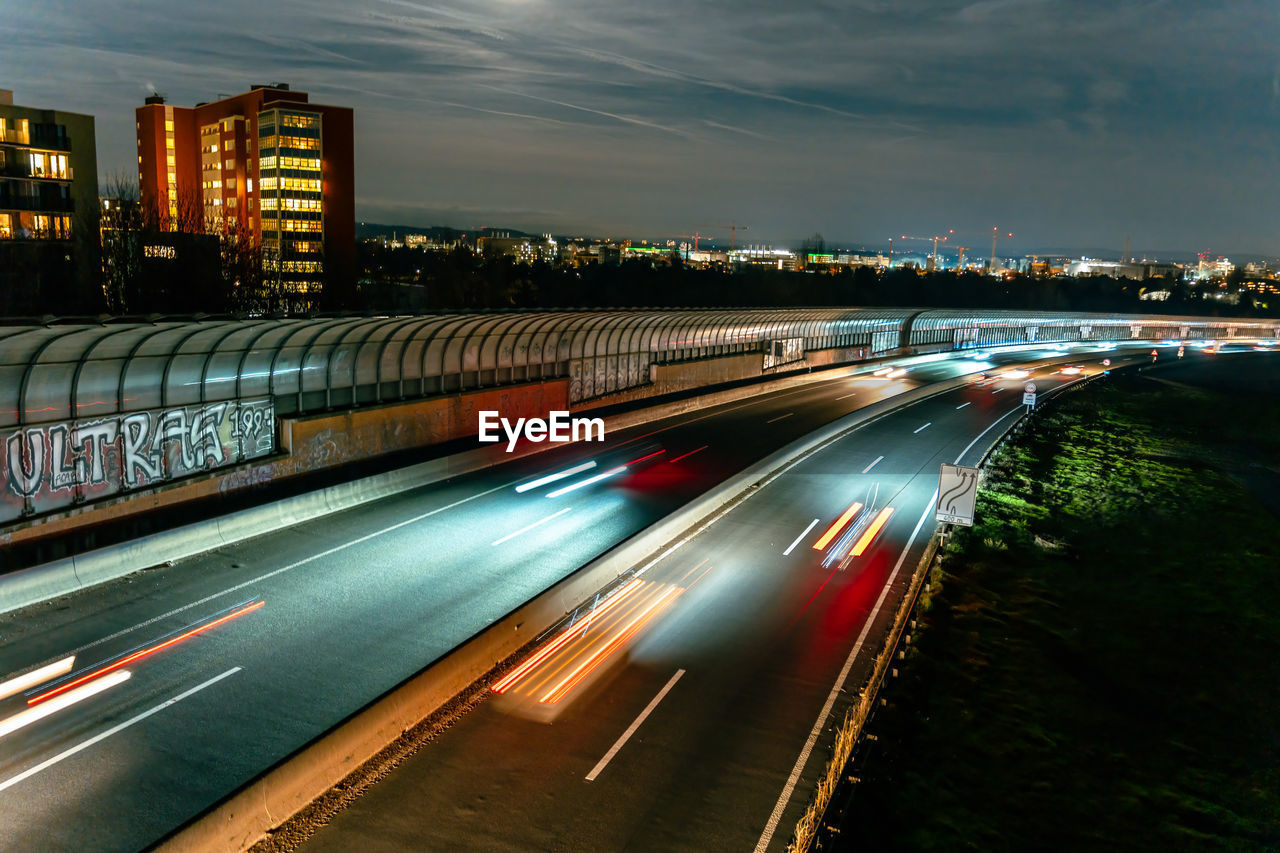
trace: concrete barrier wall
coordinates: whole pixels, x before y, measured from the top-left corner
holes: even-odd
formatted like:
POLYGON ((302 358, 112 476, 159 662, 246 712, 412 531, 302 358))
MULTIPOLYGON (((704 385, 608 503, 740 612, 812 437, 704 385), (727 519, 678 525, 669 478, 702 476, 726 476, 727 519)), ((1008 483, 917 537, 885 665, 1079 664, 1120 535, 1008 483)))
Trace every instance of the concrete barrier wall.
POLYGON ((162 841, 157 848, 162 851, 239 851, 247 849, 399 737, 541 634, 547 632, 581 603, 623 576, 634 572, 658 554, 667 554, 727 510, 729 504, 745 500, 800 459, 848 431, 906 405, 963 385, 963 379, 926 386, 856 411, 784 447, 636 535, 529 601, 298 751, 162 841))

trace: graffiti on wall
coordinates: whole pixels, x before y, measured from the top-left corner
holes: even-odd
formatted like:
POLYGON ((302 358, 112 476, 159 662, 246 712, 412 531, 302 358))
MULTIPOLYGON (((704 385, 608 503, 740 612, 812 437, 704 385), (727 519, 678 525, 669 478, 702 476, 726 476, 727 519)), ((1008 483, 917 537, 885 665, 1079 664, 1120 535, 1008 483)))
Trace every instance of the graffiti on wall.
POLYGON ((82 500, 133 490, 271 454, 275 446, 275 422, 273 402, 269 397, 136 412, 91 420, 45 424, 17 429, 3 437, 0 473, 4 483, 0 520, 17 517, 27 503, 37 513, 82 500))

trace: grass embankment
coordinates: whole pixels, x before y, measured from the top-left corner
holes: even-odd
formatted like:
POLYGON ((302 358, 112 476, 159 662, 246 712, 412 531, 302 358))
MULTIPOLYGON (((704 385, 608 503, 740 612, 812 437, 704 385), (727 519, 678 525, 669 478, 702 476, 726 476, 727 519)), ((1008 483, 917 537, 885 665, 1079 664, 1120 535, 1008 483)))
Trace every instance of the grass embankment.
POLYGON ((1280 849, 1280 521, 1260 503, 1253 459, 1274 467, 1280 462, 1280 399, 1183 388, 1145 378, 1119 376, 1071 396, 997 456, 979 499, 976 527, 958 531, 935 575, 923 633, 871 730, 878 735, 840 836, 847 849, 1280 849), (1237 483, 1253 478, 1254 494, 1237 483))

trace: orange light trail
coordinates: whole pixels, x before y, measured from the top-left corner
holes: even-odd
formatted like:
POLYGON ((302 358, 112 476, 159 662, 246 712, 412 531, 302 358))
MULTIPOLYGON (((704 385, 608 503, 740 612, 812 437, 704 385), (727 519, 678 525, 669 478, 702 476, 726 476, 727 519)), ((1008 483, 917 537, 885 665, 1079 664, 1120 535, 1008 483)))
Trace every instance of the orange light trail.
POLYGON ((858 540, 851 552, 851 556, 861 556, 887 522, 894 511, 892 507, 884 507, 871 524, 858 540))
POLYGON ((855 502, 836 520, 812 546, 814 550, 823 550, 839 533, 863 507, 862 502, 855 502))
POLYGON ((26 704, 33 706, 66 692, 84 683, 121 668, 133 662, 250 612, 265 606, 265 601, 256 601, 209 623, 190 630, 176 637, 133 653, 117 661, 50 690, 28 699, 26 704))
POLYGON ((540 698, 541 703, 556 703, 600 665, 614 651, 622 645, 656 615, 657 610, 680 594, 683 590, 677 587, 672 587, 667 590, 633 619, 623 630, 607 643, 599 648, 553 688, 540 698))
POLYGON ((552 642, 548 644, 507 675, 490 687, 494 693, 503 693, 515 685, 536 666, 576 637, 584 633, 593 623, 601 618, 623 600, 640 588, 643 582, 639 579, 635 579, 615 593, 577 624, 563 632, 552 642))

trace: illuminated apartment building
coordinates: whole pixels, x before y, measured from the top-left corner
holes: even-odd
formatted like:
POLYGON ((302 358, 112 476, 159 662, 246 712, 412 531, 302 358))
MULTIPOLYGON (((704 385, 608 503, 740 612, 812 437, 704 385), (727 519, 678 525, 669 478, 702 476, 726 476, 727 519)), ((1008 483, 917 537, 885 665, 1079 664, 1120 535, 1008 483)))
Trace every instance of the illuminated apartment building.
POLYGON ((0 89, 0 310, 10 313, 57 314, 74 304, 84 310, 89 304, 96 259, 97 173, 94 120, 93 116, 14 105, 12 91, 0 89))
POLYGON ((145 216, 163 229, 217 233, 227 240, 246 240, 262 247, 264 276, 289 292, 317 296, 325 283, 350 282, 354 275, 353 109, 308 103, 308 94, 290 90, 288 84, 255 85, 246 93, 187 108, 168 105, 161 95, 150 97, 136 112, 140 191, 145 216))

